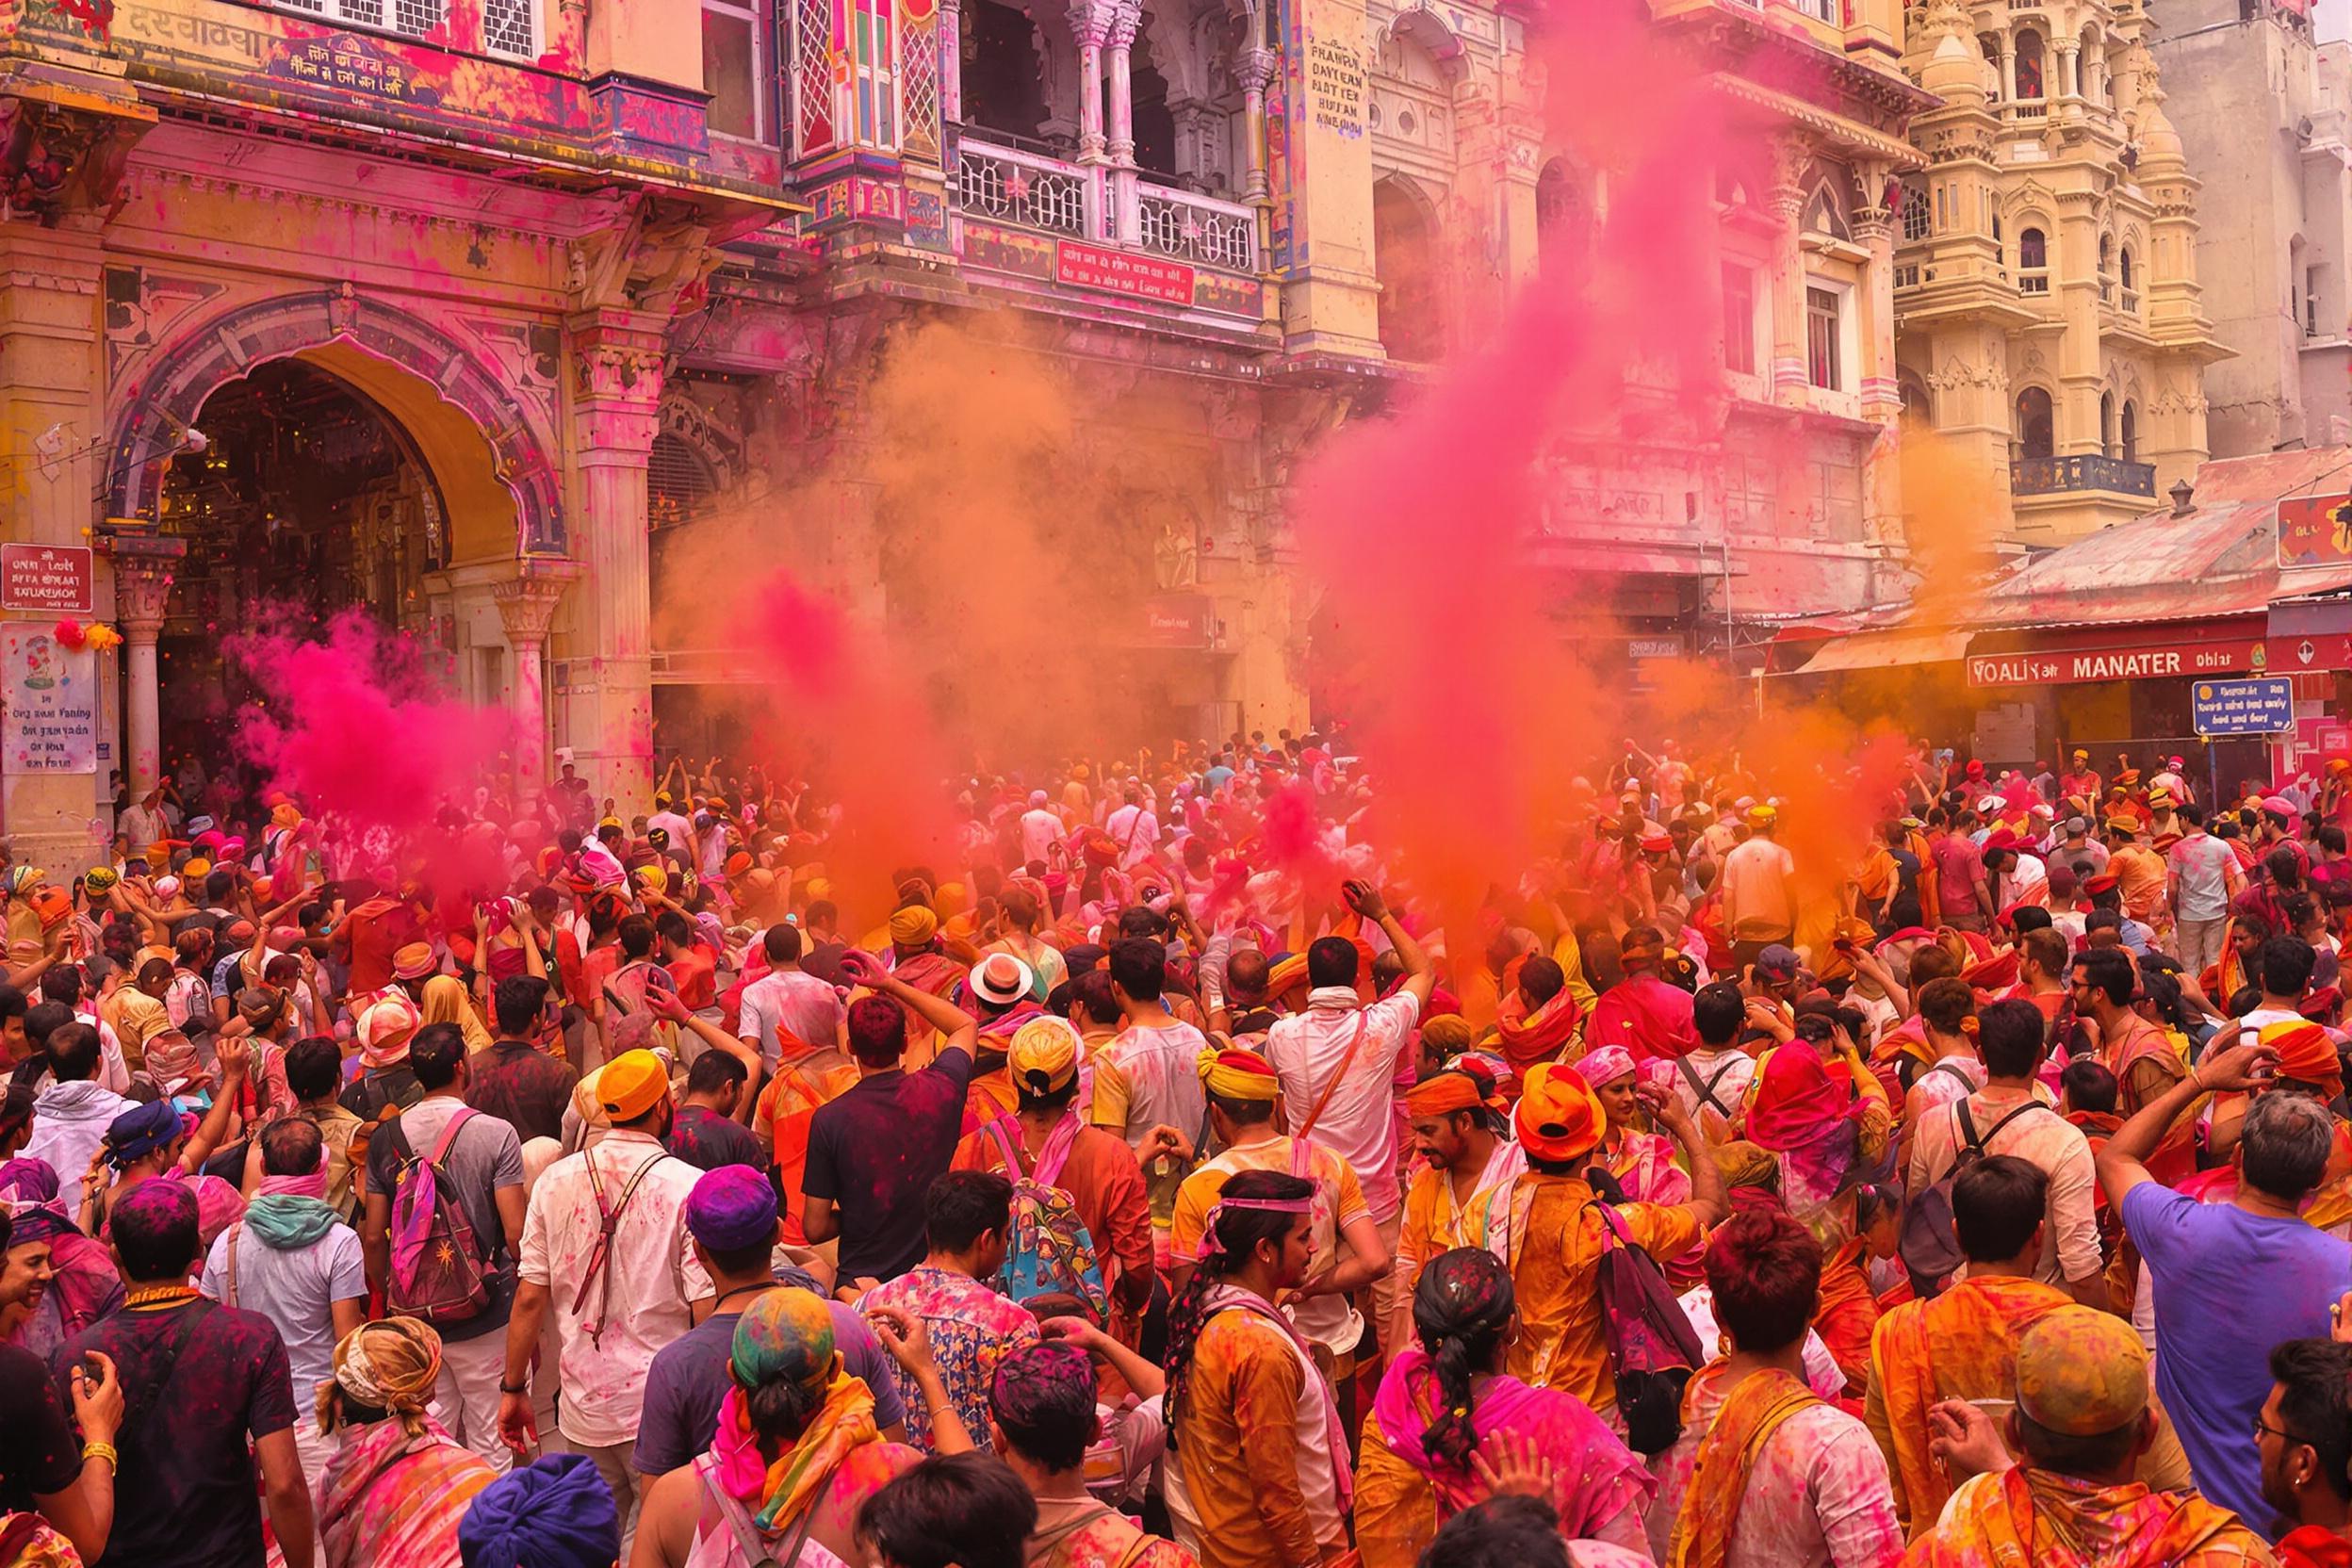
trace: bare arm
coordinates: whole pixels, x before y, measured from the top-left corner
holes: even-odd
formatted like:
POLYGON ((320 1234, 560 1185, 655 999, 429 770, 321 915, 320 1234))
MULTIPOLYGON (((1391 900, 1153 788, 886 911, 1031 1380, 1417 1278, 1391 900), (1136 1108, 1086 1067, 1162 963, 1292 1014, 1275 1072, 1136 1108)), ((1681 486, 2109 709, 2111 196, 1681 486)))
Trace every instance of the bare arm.
POLYGON ((811 1245, 834 1239, 839 1233, 838 1212, 832 1199, 804 1196, 803 1223, 804 1232, 811 1245))
POLYGON ((1343 886, 1343 894, 1351 909, 1363 917, 1376 922, 1396 950, 1408 973, 1399 990, 1412 994, 1422 1010, 1426 1010, 1435 983, 1435 968, 1425 949, 1400 923, 1380 890, 1364 881, 1350 881, 1343 886))
POLYGON ((2202 1096, 2219 1090, 2251 1089, 2266 1083, 2276 1065, 2277 1050, 2255 1043, 2244 1043, 2209 1057, 2162 1095, 2148 1102, 2120 1127, 2095 1154, 2096 1175, 2112 1206, 2120 1204, 2126 1193, 2144 1183, 2153 1181, 2144 1163, 2156 1150, 2183 1111, 2202 1096))
POLYGON ((1080 1317, 1049 1318, 1040 1328, 1044 1338, 1065 1340, 1109 1363, 1139 1398, 1150 1399, 1165 1393, 1165 1373, 1161 1367, 1080 1317))
POLYGON ((390 1198, 388 1194, 370 1191, 366 1196, 362 1223, 361 1235, 367 1276, 372 1287, 384 1288, 389 1277, 389 1230, 390 1198))
POLYGON ((1681 1148, 1690 1167, 1693 1191, 1688 1205, 1698 1217, 1702 1229, 1712 1227, 1728 1214, 1727 1187, 1713 1152, 1684 1108, 1677 1094, 1661 1092, 1644 1084, 1639 1090, 1641 1100, 1659 1127, 1681 1148))
POLYGON ((975 1054, 978 1021, 948 1001, 906 986, 865 956, 853 950, 842 956, 842 972, 852 982, 895 1000, 943 1037, 940 1052, 960 1049, 968 1054, 975 1054))
POLYGON ((288 1568, 312 1568, 315 1551, 315 1520, 311 1496, 291 1428, 261 1437, 254 1446, 263 1475, 267 1513, 288 1568))
POLYGON ((504 1241, 510 1256, 519 1257, 523 1229, 527 1209, 524 1188, 518 1184, 494 1188, 494 1202, 498 1211, 504 1241))

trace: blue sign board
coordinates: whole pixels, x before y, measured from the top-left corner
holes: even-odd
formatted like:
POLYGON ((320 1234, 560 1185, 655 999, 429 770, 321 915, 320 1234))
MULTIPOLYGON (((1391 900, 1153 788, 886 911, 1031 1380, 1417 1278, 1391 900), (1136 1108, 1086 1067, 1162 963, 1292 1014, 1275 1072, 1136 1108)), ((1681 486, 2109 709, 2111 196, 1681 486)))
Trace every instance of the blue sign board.
POLYGON ((2198 681, 2192 687, 2194 728, 2201 736, 2271 735, 2294 729, 2293 683, 2288 678, 2198 681))

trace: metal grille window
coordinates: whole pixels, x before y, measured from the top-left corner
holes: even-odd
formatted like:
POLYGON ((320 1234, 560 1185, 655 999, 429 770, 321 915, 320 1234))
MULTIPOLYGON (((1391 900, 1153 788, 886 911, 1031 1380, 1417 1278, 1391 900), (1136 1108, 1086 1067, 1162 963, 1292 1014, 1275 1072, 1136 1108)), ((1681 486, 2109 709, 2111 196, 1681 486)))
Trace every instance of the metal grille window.
POLYGON ((834 87, 830 63, 838 43, 831 0, 794 0, 792 75, 797 154, 803 157, 833 147, 837 140, 834 87))
POLYGON ((1908 243, 1926 239, 1931 232, 1933 215, 1926 186, 1919 182, 1904 182, 1901 187, 1903 237, 1908 243))
POLYGON ((657 435, 649 452, 647 473, 649 526, 658 530, 691 519, 706 507, 719 487, 710 464, 686 441, 666 432, 657 435))
POLYGON ((486 0, 483 12, 483 46, 489 52, 529 58, 535 57, 533 14, 530 0, 486 0))
POLYGON ((445 15, 443 0, 393 0, 393 30, 407 36, 420 36, 441 25, 445 15))
POLYGON ((899 18, 901 34, 900 78, 902 104, 902 151, 909 157, 936 164, 939 159, 939 40, 937 4, 901 4, 899 18))

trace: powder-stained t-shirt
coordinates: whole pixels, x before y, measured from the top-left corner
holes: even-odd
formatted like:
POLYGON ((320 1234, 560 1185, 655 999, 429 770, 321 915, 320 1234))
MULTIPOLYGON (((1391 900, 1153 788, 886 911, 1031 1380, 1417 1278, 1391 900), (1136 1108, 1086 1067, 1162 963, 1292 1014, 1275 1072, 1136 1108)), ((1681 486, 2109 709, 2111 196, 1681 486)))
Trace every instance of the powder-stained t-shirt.
POLYGON ((81 1468, 79 1445, 67 1419, 65 1405, 41 1358, 19 1347, 0 1344, 0 1409, 9 1415, 0 1426, 0 1513, 31 1511, 35 1495, 52 1495, 74 1485, 81 1468))
POLYGON ((838 1277, 844 1284, 864 1276, 886 1282, 915 1267, 926 1254, 923 1200, 931 1184, 949 1169, 959 1138, 973 1057, 956 1048, 943 1052, 923 1070, 867 1076, 813 1114, 804 1179, 806 1197, 831 1200, 838 1210, 840 1243, 838 1277))
MULTIPOLYGON (((729 1362, 741 1309, 759 1298, 748 1290, 729 1302, 730 1310, 716 1313, 657 1353, 647 1374, 643 1413, 631 1462, 640 1475, 656 1476, 686 1464, 710 1446, 716 1432, 719 1410, 731 1380, 729 1362)), ((873 1420, 881 1429, 906 1420, 896 1364, 857 1312, 845 1303, 827 1301, 837 1347, 846 1373, 864 1381, 874 1398, 873 1420)))
POLYGON ((296 1418, 288 1360, 275 1327, 259 1314, 197 1301, 160 1310, 126 1310, 103 1320, 68 1342, 52 1363, 52 1376, 62 1392, 74 1363, 91 1350, 110 1356, 117 1367, 125 1398, 125 1418, 117 1441, 122 1462, 117 1482, 118 1510, 106 1552, 90 1568, 261 1568, 265 1560, 261 1503, 249 1442, 290 1429, 296 1418))
POLYGON ((702 1105, 678 1106, 671 1133, 664 1141, 671 1153, 706 1171, 735 1164, 764 1169, 765 1164, 756 1136, 743 1125, 702 1105))

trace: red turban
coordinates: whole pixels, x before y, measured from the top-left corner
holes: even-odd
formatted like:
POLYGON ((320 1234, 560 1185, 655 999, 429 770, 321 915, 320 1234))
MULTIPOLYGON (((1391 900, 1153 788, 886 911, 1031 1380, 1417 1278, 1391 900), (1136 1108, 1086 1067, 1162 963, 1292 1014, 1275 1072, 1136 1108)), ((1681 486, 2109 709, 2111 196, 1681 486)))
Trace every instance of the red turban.
POLYGON ((1759 1071, 1757 1087, 1745 1122, 1748 1139, 1769 1152, 1781 1152, 1806 1146, 1819 1138, 1823 1125, 1846 1116, 1849 1101, 1847 1073, 1831 1073, 1812 1046, 1799 1040, 1772 1049, 1759 1071))

